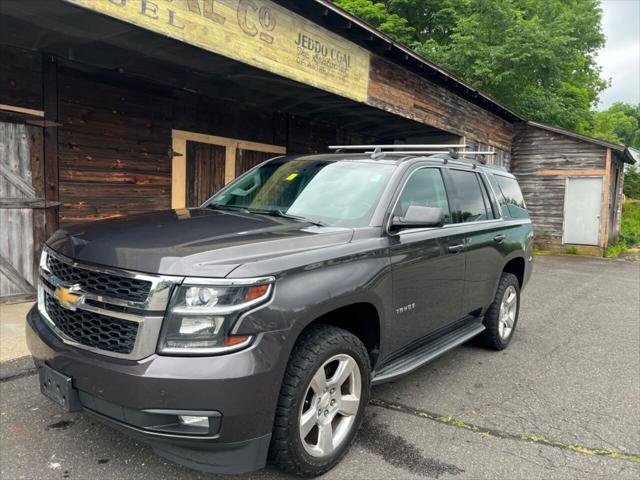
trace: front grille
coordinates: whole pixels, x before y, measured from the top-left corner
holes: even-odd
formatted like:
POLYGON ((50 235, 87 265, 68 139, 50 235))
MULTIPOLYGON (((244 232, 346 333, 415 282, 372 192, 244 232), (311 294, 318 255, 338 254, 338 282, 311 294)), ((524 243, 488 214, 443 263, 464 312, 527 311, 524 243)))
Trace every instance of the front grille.
POLYGON ((148 298, 151 287, 151 282, 145 280, 133 279, 85 269, 70 265, 50 255, 47 257, 47 266, 52 274, 64 283, 69 285, 80 284, 83 291, 99 295, 103 295, 120 299, 139 302, 143 302, 148 298))
POLYGON ((134 347, 139 323, 107 316, 84 310, 67 310, 60 305, 57 300, 45 292, 45 304, 46 312, 58 329, 71 339, 83 345, 115 353, 126 354, 131 353, 134 347))

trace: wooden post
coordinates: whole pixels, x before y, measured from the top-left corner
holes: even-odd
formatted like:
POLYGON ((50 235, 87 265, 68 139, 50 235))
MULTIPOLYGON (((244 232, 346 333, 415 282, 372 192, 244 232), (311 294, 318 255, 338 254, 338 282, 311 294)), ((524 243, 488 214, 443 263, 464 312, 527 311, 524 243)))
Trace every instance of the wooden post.
POLYGON ((600 237, 600 245, 603 249, 603 253, 608 245, 609 223, 609 218, 610 206, 609 202, 611 174, 611 149, 607 148, 606 152, 605 173, 603 179, 604 183, 603 188, 603 193, 601 214, 600 237))
MULTIPOLYGON (((44 162, 45 200, 55 202, 59 201, 58 162, 58 127, 45 127, 43 133, 44 155, 44 162)), ((57 73, 57 62, 55 56, 44 54, 42 66, 43 98, 43 105, 46 121, 58 122, 58 96, 57 73)), ((59 221, 59 212, 57 208, 47 209, 46 220, 46 237, 50 236, 58 229, 59 221)))

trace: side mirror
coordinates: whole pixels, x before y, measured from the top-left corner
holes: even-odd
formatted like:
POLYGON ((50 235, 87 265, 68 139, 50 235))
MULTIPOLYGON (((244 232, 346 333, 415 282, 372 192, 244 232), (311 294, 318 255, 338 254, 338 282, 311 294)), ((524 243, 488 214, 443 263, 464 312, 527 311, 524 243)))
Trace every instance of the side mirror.
POLYGON ((441 227, 444 222, 443 212, 441 208, 412 205, 408 208, 404 217, 393 217, 391 224, 391 229, 398 230, 412 228, 420 228, 441 227))

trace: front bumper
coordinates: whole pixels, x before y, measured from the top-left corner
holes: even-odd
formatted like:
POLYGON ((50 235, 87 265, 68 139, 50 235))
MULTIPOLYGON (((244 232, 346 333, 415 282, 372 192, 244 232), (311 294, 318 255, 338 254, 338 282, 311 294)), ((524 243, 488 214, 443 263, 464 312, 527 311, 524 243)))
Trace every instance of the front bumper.
POLYGON ((240 473, 259 469, 265 465, 284 365, 279 361, 285 334, 274 332, 261 334, 249 349, 217 357, 174 357, 154 355, 138 361, 118 359, 78 349, 60 341, 47 325, 35 307, 27 315, 27 344, 37 365, 46 364, 55 370, 71 378, 83 409, 100 420, 152 446, 157 454, 195 469, 218 473, 240 473), (197 435, 157 431, 158 420, 162 420, 172 413, 202 411, 210 412, 212 426, 206 435, 197 435))

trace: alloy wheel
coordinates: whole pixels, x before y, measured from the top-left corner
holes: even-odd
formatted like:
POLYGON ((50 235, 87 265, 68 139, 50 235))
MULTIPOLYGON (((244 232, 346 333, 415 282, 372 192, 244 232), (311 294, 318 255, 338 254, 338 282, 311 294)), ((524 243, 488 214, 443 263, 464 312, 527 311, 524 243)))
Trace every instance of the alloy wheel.
POLYGON ((512 333, 515 324, 518 307, 518 297, 516 289, 513 285, 509 285, 504 293, 500 308, 498 323, 499 336, 504 340, 508 339, 512 333))
POLYGON ((357 363, 350 355, 340 354, 330 358, 316 371, 309 384, 300 410, 299 421, 300 436, 305 452, 314 457, 326 457, 331 455, 347 438, 355 422, 359 409, 362 391, 362 382, 360 369, 357 363))

